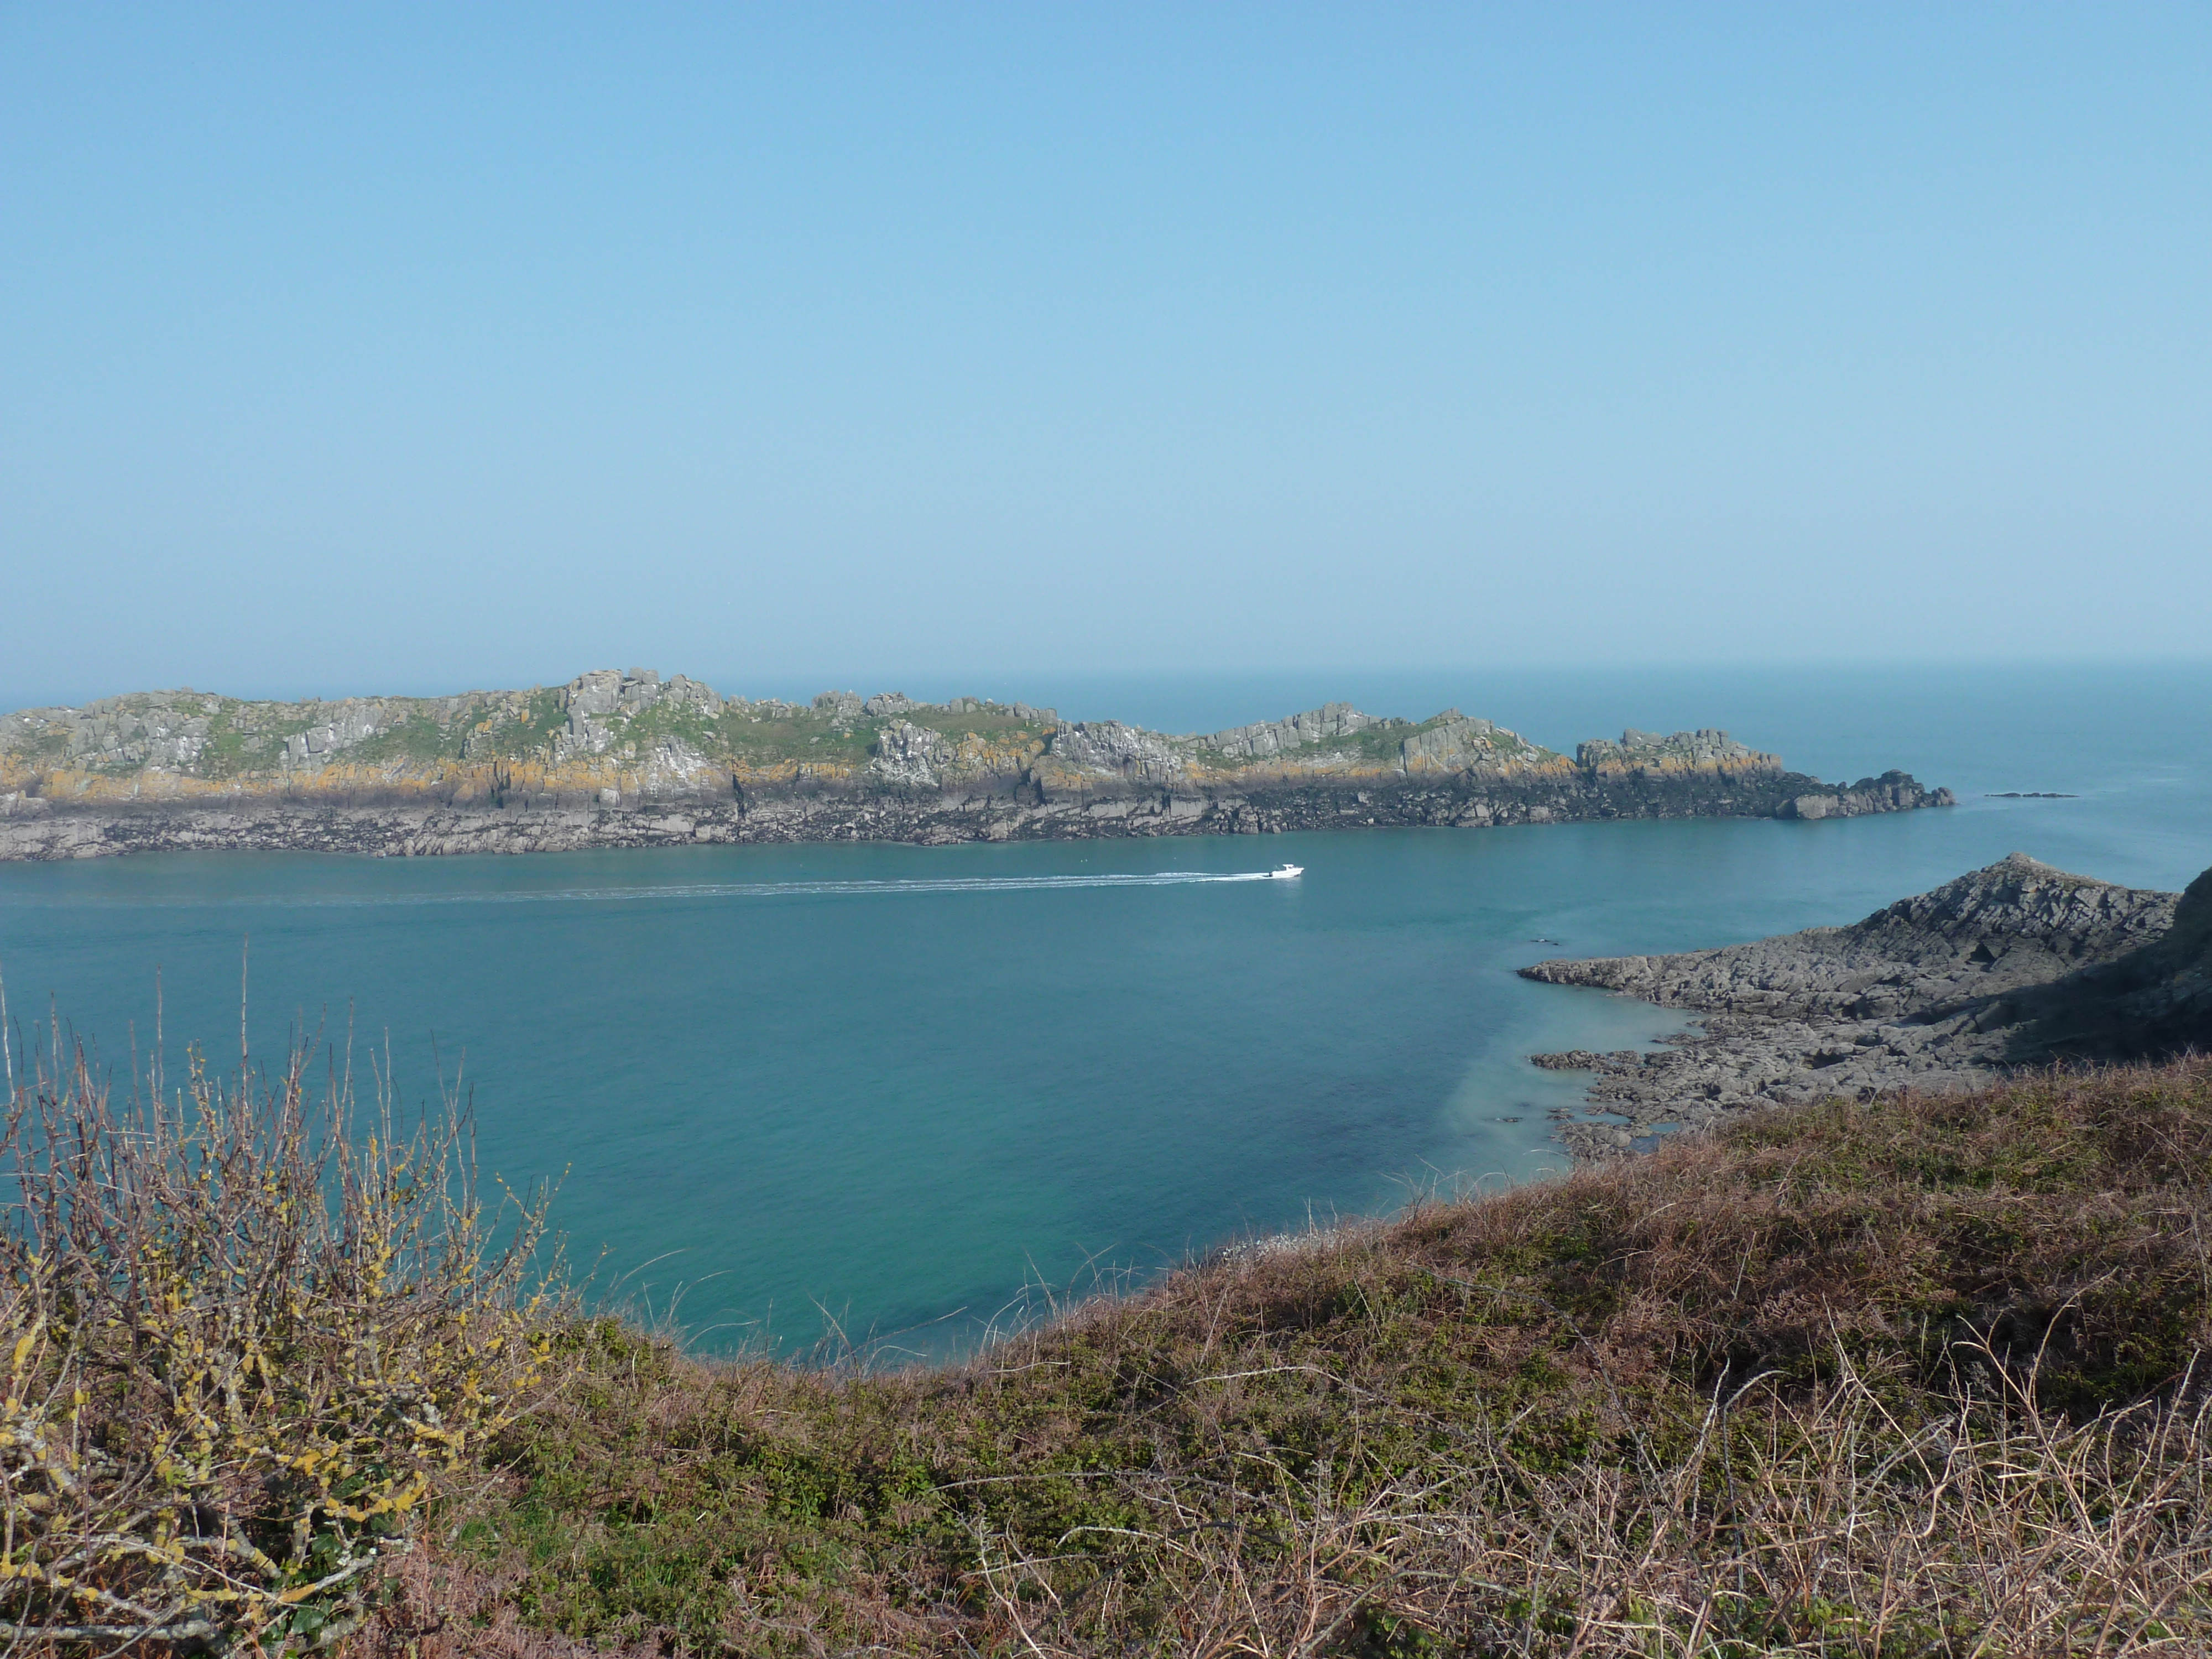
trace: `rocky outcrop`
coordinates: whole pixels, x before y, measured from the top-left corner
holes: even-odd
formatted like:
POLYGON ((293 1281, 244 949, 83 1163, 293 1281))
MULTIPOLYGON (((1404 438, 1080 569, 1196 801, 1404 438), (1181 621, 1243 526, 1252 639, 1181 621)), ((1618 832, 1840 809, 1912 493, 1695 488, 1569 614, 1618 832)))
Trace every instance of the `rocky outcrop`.
POLYGON ((635 668, 592 671, 562 686, 429 697, 258 703, 185 690, 0 716, 0 858, 76 857, 157 847, 301 846, 396 853, 655 844, 670 837, 750 841, 863 837, 936 842, 1410 825, 1486 827, 1607 817, 1845 816, 1950 804, 1899 773, 1853 786, 1821 784, 1714 732, 1626 735, 1571 759, 1453 708, 1419 723, 1334 703, 1285 719, 1197 737, 1160 733, 1118 721, 1062 721, 1052 709, 966 696, 927 705, 898 692, 826 691, 806 704, 725 696, 696 680, 635 668))
POLYGON ((1779 775, 1784 770, 1779 757, 1758 751, 1731 739, 1726 732, 1710 728, 1665 736, 1628 728, 1618 741, 1594 740, 1577 745, 1577 763, 1600 776, 1643 775, 1657 781, 1671 775, 1704 773, 1724 776, 1779 775))
POLYGON ((1530 744, 1488 720, 1468 718, 1450 708, 1425 727, 1402 738, 1399 744, 1400 766, 1409 775, 1467 774, 1500 779, 1515 775, 1565 777, 1571 769, 1564 757, 1530 744))
POLYGON ((2069 875, 2018 853, 1927 893, 1892 904, 1850 927, 1813 930, 1735 946, 1662 956, 1543 962, 1520 971, 1532 980, 1624 993, 1666 1006, 1699 1011, 1698 1028, 1657 1051, 1535 1055, 1539 1066, 1596 1072, 1589 1096, 1615 1123, 1570 1122, 1561 1137, 1582 1153, 1620 1150, 1666 1127, 1709 1123, 1730 1110, 1837 1097, 1863 1099, 1889 1089, 1978 1087, 2002 1067, 2052 1058, 2052 1036, 2043 1025, 2063 1000, 2058 987, 2095 983, 2104 965, 2136 960, 2174 931, 2177 896, 2069 875))
MULTIPOLYGON (((937 783, 939 771, 952 764, 957 752, 951 744, 938 732, 917 726, 903 718, 891 720, 878 736, 875 754, 869 763, 869 771, 886 782, 909 787, 933 787, 937 783)), ((871 699, 871 708, 881 699, 871 699)))
POLYGON ((2016 1052, 2024 1056, 2108 1061, 2212 1052, 2212 869, 2194 879, 2175 905, 2172 924, 2165 935, 2106 966, 2083 970, 2018 1001, 2027 1019, 2016 1052))
POLYGON ((1777 812, 1778 817, 1809 820, 1903 810, 1922 804, 1923 792, 1915 780, 1901 771, 1892 770, 1875 778, 1863 779, 1850 786, 1798 794, 1789 799, 1777 812))
POLYGON ((1255 724, 1216 732, 1203 740, 1206 747, 1233 759, 1267 759, 1338 738, 1349 737, 1377 726, 1391 724, 1367 715, 1348 703, 1334 702, 1285 720, 1255 724))
POLYGON ((1194 779, 1194 771, 1182 747, 1168 737, 1117 721, 1062 722, 1055 727, 1048 750, 1035 768, 1036 780, 1050 789, 1087 791, 1098 785, 1172 786, 1194 779))

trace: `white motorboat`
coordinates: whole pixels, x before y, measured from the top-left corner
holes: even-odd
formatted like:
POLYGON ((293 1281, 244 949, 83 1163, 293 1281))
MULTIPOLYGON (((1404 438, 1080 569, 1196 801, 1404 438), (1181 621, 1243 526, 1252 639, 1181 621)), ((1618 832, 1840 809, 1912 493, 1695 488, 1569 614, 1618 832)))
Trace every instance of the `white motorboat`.
POLYGON ((1303 875, 1303 866, 1284 862, 1268 873, 1271 879, 1294 879, 1303 875))

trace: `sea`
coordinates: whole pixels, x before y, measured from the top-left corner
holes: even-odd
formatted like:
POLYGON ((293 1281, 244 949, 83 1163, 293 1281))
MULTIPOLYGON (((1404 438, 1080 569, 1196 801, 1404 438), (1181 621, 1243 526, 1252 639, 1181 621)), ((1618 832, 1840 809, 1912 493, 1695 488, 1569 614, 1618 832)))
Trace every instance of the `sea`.
POLYGON ((257 1064, 307 1042, 322 1066, 389 1065, 409 1110, 458 1092, 473 1110, 480 1166, 518 1190, 550 1182, 570 1264, 591 1297, 681 1331, 700 1352, 935 1360, 1099 1289, 1120 1288, 1237 1240, 1388 1212, 1426 1194, 1474 1192, 1558 1171, 1553 1112, 1581 1106, 1583 1079, 1530 1066, 1532 1051, 1643 1046, 1681 1028, 1680 1017, 1610 995, 1526 982, 1513 969, 1547 957, 1680 951, 1851 920, 2016 850, 2102 879, 2176 890, 2212 862, 2212 665, 1774 666, 1735 670, 1480 670, 909 685, 915 696, 995 695, 1176 731, 1217 729, 1341 699, 1414 719, 1456 705, 1558 749, 1622 730, 1717 726, 1832 781, 1899 767, 1959 793, 1956 808, 1835 822, 1686 821, 955 847, 799 846, 406 860, 223 853, 0 866, 0 958, 17 1069, 28 1045, 82 1039, 124 1089, 159 1040, 173 1077, 190 1043, 234 1063, 241 1015, 257 1064), (1253 878, 1285 860, 1305 866, 1296 882, 1253 878))

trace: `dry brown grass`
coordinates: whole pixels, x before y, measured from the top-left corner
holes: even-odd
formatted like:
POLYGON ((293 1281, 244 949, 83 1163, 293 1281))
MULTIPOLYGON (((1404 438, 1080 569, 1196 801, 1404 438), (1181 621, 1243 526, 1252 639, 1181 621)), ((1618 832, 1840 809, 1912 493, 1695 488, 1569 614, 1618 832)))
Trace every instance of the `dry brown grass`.
POLYGON ((1982 1095, 1802 1109, 1477 1203, 1441 1204, 1302 1249, 1197 1266, 1134 1297, 1093 1303, 951 1370, 878 1376, 701 1364, 611 1322, 574 1329, 575 1381, 508 1437, 506 1484, 451 1522, 441 1558, 495 1576, 529 1628, 679 1653, 1753 1655, 2212 1652, 2212 1517, 2197 1354, 2210 1337, 2205 1173, 2212 1164, 2212 1073, 2188 1066, 2027 1079, 1982 1095))
POLYGON ((2023 1396, 2018 1415, 1963 1405, 1950 1415, 1900 1421, 1894 1403, 1849 1372, 1796 1402, 1717 1393, 1687 1456, 1553 1471, 1534 1468, 1506 1443, 1476 1435, 1462 1451, 1356 1494, 1339 1490, 1328 1468, 1298 1481, 1285 1470, 1253 1471, 1233 1514, 1182 1480, 1152 1483, 1152 1526, 1124 1533, 1121 1574, 1154 1590, 1133 1628, 1103 1574, 1073 1585, 1059 1554, 1036 1552, 1010 1534, 979 1534, 973 1580, 988 1595, 990 1631, 1006 1650, 1068 1655, 1145 1649, 1202 1655, 1385 1652, 1660 1654, 2202 1653, 2210 1638, 2204 1413, 2156 1408, 2080 1425, 2051 1421, 2023 1396))

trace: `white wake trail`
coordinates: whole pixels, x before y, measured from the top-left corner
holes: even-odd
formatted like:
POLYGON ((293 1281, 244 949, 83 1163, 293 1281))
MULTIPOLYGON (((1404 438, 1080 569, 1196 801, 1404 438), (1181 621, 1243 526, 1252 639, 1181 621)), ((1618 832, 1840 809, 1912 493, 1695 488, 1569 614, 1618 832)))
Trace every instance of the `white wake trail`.
POLYGON ((701 883, 439 893, 268 896, 142 901, 156 908, 238 904, 272 908, 368 908, 607 902, 800 897, 861 897, 943 894, 983 894, 1235 884, 1270 881, 1271 872, 1163 872, 1012 877, 934 878, 908 879, 701 883))

